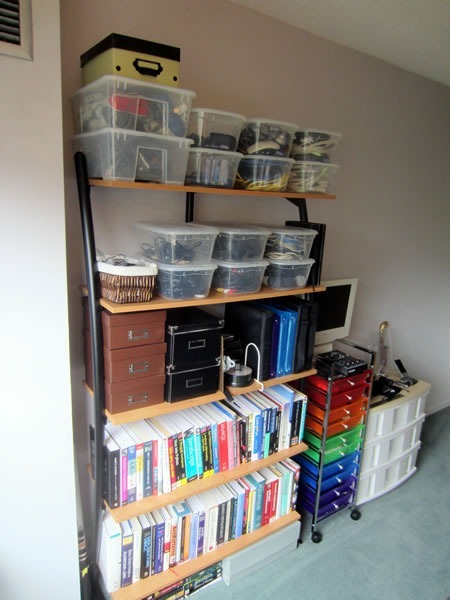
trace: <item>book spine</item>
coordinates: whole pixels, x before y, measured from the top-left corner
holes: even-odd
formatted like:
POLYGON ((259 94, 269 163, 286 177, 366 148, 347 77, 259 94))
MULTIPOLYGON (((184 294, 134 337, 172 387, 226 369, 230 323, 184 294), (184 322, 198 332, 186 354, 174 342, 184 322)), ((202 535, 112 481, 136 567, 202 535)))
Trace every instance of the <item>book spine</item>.
POLYGON ((205 536, 205 527, 206 515, 204 511, 200 511, 199 516, 198 537, 197 544, 197 556, 201 556, 204 552, 205 536))
POLYGON ((141 546, 141 564, 140 575, 141 579, 149 577, 151 569, 152 542, 152 526, 144 527, 142 533, 141 546))
POLYGON ((133 572, 132 568, 133 564, 133 537, 132 532, 128 534, 123 534, 122 539, 121 568, 121 587, 129 586, 132 582, 132 576, 133 572))
POLYGON ((211 425, 211 440, 212 448, 213 468, 213 472, 216 473, 220 472, 219 453, 218 425, 215 423, 211 425))
POLYGON ((128 504, 128 450, 125 448, 121 448, 121 471, 120 475, 121 485, 121 506, 128 504))
POLYGON ((158 522, 155 527, 154 552, 154 575, 163 572, 164 548, 165 526, 164 522, 158 522))
POLYGON ((143 451, 143 497, 148 497, 153 495, 153 441, 149 440, 144 444, 143 451))
POLYGON ((183 435, 180 431, 176 437, 174 441, 176 449, 175 455, 177 468, 177 487, 187 484, 186 467, 185 453, 183 435), (177 454, 178 456, 178 463, 177 460, 177 454))
POLYGON ((219 469, 222 473, 222 471, 227 471, 229 463, 228 452, 228 438, 227 423, 224 421, 218 424, 218 432, 219 454, 219 469))
POLYGON ((198 531, 199 527, 199 512, 194 512, 191 516, 191 530, 190 534, 189 555, 189 560, 195 559, 197 556, 198 531))
POLYGON ((187 433, 184 438, 185 459, 186 465, 186 476, 187 482, 197 479, 198 473, 197 459, 196 442, 194 432, 193 430, 187 433))
POLYGON ((264 484, 263 503, 263 508, 261 522, 261 526, 267 525, 270 521, 272 502, 273 486, 273 482, 268 481, 264 484))
POLYGON ((144 447, 143 442, 136 444, 135 453, 136 477, 136 501, 142 500, 144 496, 143 494, 144 488, 144 447))
POLYGON ((226 502, 224 501, 218 504, 218 518, 217 522, 216 543, 216 547, 223 545, 225 539, 226 517, 226 502))
POLYGON ((289 445, 293 446, 299 443, 299 437, 300 425, 301 421, 302 401, 298 399, 294 400, 292 414, 291 426, 290 435, 290 441, 289 445))
POLYGON ((111 450, 106 447, 104 449, 104 459, 105 479, 104 483, 105 499, 110 508, 116 508, 120 506, 120 450, 118 449, 111 450))
POLYGON ((136 472, 136 447, 137 446, 133 445, 128 447, 128 503, 135 502, 137 497, 136 472))
POLYGON ((169 475, 171 490, 175 490, 177 486, 176 458, 175 457, 175 446, 174 437, 172 436, 167 439, 168 451, 169 475))

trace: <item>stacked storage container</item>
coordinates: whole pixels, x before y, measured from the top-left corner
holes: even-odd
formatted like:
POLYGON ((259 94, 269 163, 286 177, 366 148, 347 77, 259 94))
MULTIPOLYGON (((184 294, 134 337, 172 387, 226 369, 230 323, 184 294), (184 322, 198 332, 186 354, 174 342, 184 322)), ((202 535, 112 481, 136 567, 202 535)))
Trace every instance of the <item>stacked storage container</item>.
POLYGON ((156 282, 156 290, 159 295, 171 300, 184 300, 208 297, 212 278, 216 266, 211 260, 212 252, 218 229, 214 227, 189 223, 175 225, 149 222, 136 222, 135 226, 139 237, 139 252, 145 259, 153 261, 158 265, 158 271, 156 282))
POLYGON ((291 170, 287 187, 287 191, 298 193, 329 193, 334 176, 339 166, 331 162, 333 150, 342 137, 341 133, 312 129, 296 130, 290 154, 295 161, 291 170))
POLYGON ((84 85, 72 98, 75 121, 74 152, 81 151, 85 154, 89 177, 112 180, 141 181, 183 184, 185 175, 189 148, 192 142, 186 136, 187 128, 194 92, 177 88, 180 54, 179 48, 117 34, 112 34, 91 48, 80 57, 84 85))
POLYGON ((233 188, 237 170, 242 154, 236 152, 237 145, 241 129, 246 118, 241 115, 214 109, 200 108, 192 109, 188 127, 188 136, 193 142, 189 155, 185 181, 186 185, 198 185, 208 187, 233 188))
POLYGON ((241 294, 258 292, 261 288, 264 272, 268 264, 263 258, 265 246, 270 230, 260 227, 249 225, 218 225, 219 232, 215 242, 212 256, 217 265, 217 269, 214 273, 212 287, 223 294, 241 294))
POLYGON ((244 155, 239 164, 235 187, 252 191, 271 191, 276 192, 286 190, 289 174, 294 161, 289 155, 297 126, 293 124, 275 120, 253 118, 247 120, 241 132, 237 151, 244 155))
POLYGON ((314 239, 317 234, 315 230, 303 228, 278 227, 272 228, 272 232, 267 241, 265 251, 265 257, 269 262, 264 278, 264 283, 269 287, 276 289, 287 289, 302 288, 306 286, 311 268, 315 261, 309 257, 314 239))

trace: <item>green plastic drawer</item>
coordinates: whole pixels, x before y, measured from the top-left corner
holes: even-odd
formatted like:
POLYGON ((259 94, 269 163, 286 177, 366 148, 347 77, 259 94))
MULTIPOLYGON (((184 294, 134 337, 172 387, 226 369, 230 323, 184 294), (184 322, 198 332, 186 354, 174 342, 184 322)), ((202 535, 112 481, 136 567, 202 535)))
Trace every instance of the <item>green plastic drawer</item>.
MULTIPOLYGON (((326 440, 324 448, 324 459, 323 464, 327 464, 358 450, 363 439, 364 425, 359 425, 351 430, 332 437, 326 440)), ((321 449, 321 439, 308 431, 305 431, 303 441, 310 447, 303 454, 319 465, 321 449)))

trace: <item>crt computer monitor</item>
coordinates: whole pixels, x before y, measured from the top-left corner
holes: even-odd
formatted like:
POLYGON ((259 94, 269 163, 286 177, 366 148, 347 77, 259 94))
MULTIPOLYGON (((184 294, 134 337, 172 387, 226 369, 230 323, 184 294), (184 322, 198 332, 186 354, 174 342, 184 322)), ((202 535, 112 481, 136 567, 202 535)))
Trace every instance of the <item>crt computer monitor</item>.
POLYGON ((319 307, 317 329, 315 339, 315 352, 318 353, 327 351, 331 349, 333 341, 340 338, 344 338, 349 335, 354 305, 358 282, 358 278, 347 278, 324 281, 320 284, 326 287, 326 291, 315 294, 314 300, 318 303, 319 307))

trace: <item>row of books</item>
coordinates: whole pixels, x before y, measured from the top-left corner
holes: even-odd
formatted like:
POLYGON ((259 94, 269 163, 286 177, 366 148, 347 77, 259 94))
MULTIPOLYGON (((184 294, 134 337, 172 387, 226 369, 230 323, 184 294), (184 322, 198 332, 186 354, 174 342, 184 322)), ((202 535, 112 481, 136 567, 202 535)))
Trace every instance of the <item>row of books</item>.
POLYGON ((145 600, 179 600, 188 597, 195 592, 208 586, 222 579, 222 564, 220 561, 194 574, 193 574, 146 597, 145 600))
POLYGON ((102 528, 99 563, 105 586, 109 593, 193 559, 213 551, 230 541, 238 538, 274 521, 287 514, 296 507, 300 467, 293 459, 287 458, 272 465, 179 502, 165 506, 118 523, 113 518, 109 511, 105 511, 102 528))
POLYGON ((298 444, 303 436, 307 396, 284 383, 268 389, 236 396, 222 401, 185 409, 169 414, 121 425, 107 423, 105 428, 103 484, 105 500, 110 508, 117 508, 153 495, 165 494, 196 479, 207 477, 219 472, 231 470, 243 463, 260 459, 298 444))

